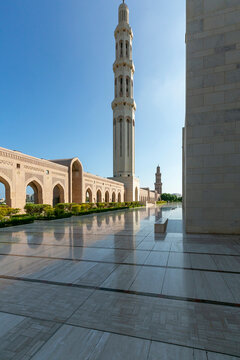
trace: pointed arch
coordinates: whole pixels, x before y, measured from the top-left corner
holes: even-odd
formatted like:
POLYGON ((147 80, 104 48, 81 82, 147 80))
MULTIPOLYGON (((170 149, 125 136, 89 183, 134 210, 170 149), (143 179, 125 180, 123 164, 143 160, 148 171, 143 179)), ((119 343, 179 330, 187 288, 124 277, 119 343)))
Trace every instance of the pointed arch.
MULTIPOLYGON (((33 192, 33 200, 34 204, 43 204, 43 187, 40 183, 38 179, 33 178, 27 181, 25 188, 26 190, 29 185, 32 188, 33 192)), ((27 195, 26 197, 26 202, 27 200, 27 195)))
POLYGON ((131 80, 129 76, 126 76, 126 97, 131 97, 131 80))
POLYGON ((119 97, 123 97, 123 76, 121 76, 123 75, 119 76, 118 80, 119 86, 118 85, 119 91, 119 97))
POLYGON ((136 187, 135 190, 135 201, 138 201, 138 187, 136 187))
POLYGON ((130 155, 130 148, 131 132, 131 119, 129 118, 128 117, 126 121, 127 127, 127 154, 129 158, 130 155))
POLYGON ((76 158, 72 160, 71 166, 71 170, 72 190, 72 202, 77 203, 82 203, 83 201, 82 187, 83 183, 83 170, 82 165, 78 158, 76 158))
POLYGON ((129 41, 125 41, 126 55, 127 58, 129 58, 129 41))
POLYGON ((123 56, 123 42, 121 39, 119 43, 120 53, 120 58, 124 57, 123 56))
POLYGON ((116 193, 114 191, 112 194, 112 202, 114 202, 115 204, 116 200, 116 193))
POLYGON ((98 189, 97 194, 97 203, 103 202, 102 201, 102 194, 100 189, 98 189))
POLYGON ((57 183, 59 184, 56 184, 53 188, 53 206, 57 205, 59 203, 63 203, 65 202, 64 195, 64 189, 61 184, 57 183))
POLYGON ((88 187, 86 191, 86 197, 85 202, 88 203, 92 203, 93 201, 92 194, 92 190, 88 187))
POLYGON ((105 202, 108 203, 109 203, 109 191, 106 191, 105 194, 105 202))
POLYGON ((119 191, 118 196, 118 202, 121 202, 121 193, 119 191))
POLYGON ((11 191, 11 187, 10 182, 6 177, 2 177, 0 174, 0 183, 2 183, 4 185, 5 189, 5 200, 6 206, 7 204, 10 208, 12 206, 11 191))
POLYGON ((119 141, 120 147, 120 157, 122 157, 123 153, 123 120, 121 117, 119 120, 120 132, 119 137, 120 137, 119 141))

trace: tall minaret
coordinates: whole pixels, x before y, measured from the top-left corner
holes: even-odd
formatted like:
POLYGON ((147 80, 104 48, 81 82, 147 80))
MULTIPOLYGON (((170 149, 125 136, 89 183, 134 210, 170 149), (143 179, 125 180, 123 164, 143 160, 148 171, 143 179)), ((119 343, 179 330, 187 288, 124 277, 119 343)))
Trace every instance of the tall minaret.
POLYGON ((158 164, 157 169, 155 176, 156 176, 155 189, 159 195, 162 195, 162 185, 161 176, 160 167, 158 164))
POLYGON ((129 23, 129 9, 124 2, 119 6, 118 17, 118 24, 114 33, 115 37, 116 60, 113 65, 114 77, 114 89, 115 97, 112 103, 113 115, 113 176, 114 180, 124 183, 125 187, 125 201, 138 201, 140 192, 139 181, 135 176, 135 117, 136 105, 133 96, 133 78, 135 70, 132 58, 132 47, 133 33, 129 23))
POLYGON ((129 23, 129 10, 127 6, 124 2, 119 6, 118 19, 118 25, 115 31, 116 53, 116 59, 113 66, 113 69, 115 77, 114 81, 115 97, 112 103, 113 115, 113 177, 125 177, 134 176, 135 172, 135 115, 136 105, 133 96, 133 78, 135 69, 132 59, 132 47, 133 33, 129 23))

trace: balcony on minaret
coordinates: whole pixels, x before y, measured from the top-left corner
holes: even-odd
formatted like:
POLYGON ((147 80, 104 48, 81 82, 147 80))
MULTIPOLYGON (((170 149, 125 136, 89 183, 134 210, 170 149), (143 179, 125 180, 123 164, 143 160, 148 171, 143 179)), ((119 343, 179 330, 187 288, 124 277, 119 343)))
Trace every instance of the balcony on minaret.
POLYGON ((136 104, 134 100, 134 99, 127 97, 116 97, 112 102, 112 109, 114 109, 118 106, 128 106, 134 109, 135 112, 136 110, 136 104))
POLYGON ((116 59, 113 65, 113 69, 114 73, 119 67, 128 67, 133 73, 133 75, 135 71, 135 67, 134 64, 132 60, 128 59, 125 57, 121 58, 116 59))

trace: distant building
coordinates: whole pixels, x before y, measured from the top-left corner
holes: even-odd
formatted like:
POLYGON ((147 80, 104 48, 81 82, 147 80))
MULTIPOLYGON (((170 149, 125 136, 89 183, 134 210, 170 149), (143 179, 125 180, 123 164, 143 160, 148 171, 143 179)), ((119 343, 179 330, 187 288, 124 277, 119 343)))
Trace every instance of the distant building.
POLYGON ((29 203, 35 203, 35 199, 34 194, 31 195, 27 194, 26 197, 26 202, 29 203))
POLYGON ((158 164, 155 176, 156 177, 155 184, 155 192, 156 190, 159 195, 160 198, 162 194, 162 183, 161 176, 160 167, 158 164))
POLYGON ((0 204, 4 204, 5 203, 5 199, 4 198, 0 198, 0 204))

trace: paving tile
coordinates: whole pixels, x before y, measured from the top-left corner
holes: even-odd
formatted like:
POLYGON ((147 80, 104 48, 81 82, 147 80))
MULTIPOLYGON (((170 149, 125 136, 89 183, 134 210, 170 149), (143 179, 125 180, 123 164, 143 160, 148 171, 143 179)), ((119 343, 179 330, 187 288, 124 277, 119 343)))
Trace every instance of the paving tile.
POLYGON ((239 330, 240 318, 239 309, 230 307, 195 303, 190 303, 181 301, 116 293, 111 293, 104 291, 95 291, 89 298, 71 317, 67 322, 70 324, 92 328, 103 331, 111 332, 115 332, 119 334, 139 337, 152 340, 165 342, 215 351, 228 353, 234 355, 240 355, 239 330))
POLYGON ((116 360, 127 359, 125 360, 140 359, 147 360, 148 350, 150 345, 149 341, 118 335, 106 333, 99 331, 86 329, 79 327, 74 327, 66 325, 63 325, 56 333, 41 349, 32 359, 35 360, 45 359, 52 360, 58 359, 59 360, 64 360, 70 356, 71 359, 78 360, 86 359, 93 360, 116 360))
POLYGON ((182 252, 189 252, 207 254, 218 254, 227 255, 225 254, 234 255, 240 255, 240 249, 239 247, 238 249, 236 245, 224 244, 226 245, 220 244, 211 244, 211 239, 209 239, 209 243, 206 245, 207 244, 198 243, 196 240, 195 243, 183 242, 173 242, 172 244, 171 251, 182 252))
POLYGON ((74 281, 75 284, 89 285, 92 286, 100 286, 111 274, 116 268, 119 265, 111 264, 97 263, 87 271, 80 275, 77 280, 74 281))
POLYGON ((194 277, 194 272, 191 270, 175 269, 171 269, 167 268, 162 291, 162 294, 173 296, 176 296, 192 298, 197 298, 197 294, 194 277))
POLYGON ((53 360, 65 360, 68 358, 76 360, 89 359, 89 357, 102 337, 102 332, 92 330, 82 329, 82 328, 63 325, 57 332, 41 349, 33 358, 33 360, 40 360, 44 359, 53 360))
POLYGON ((65 264, 62 264, 63 260, 56 260, 56 264, 55 268, 51 266, 47 267, 46 267, 45 271, 37 272, 35 275, 37 279, 52 281, 57 282, 69 283, 73 283, 76 281, 84 274, 96 265, 97 263, 93 262, 77 261, 64 261, 65 264))
POLYGON ((195 269, 203 269, 212 270, 216 270, 218 269, 216 265, 212 256, 203 254, 189 254, 190 257, 191 267, 195 269))
POLYGON ((0 300, 0 310, 4 312, 10 312, 19 315, 23 315, 48 320, 62 321, 67 319, 87 298, 92 292, 92 290, 74 288, 70 288, 65 286, 60 286, 38 283, 0 279, 0 291, 1 295, 0 300))
POLYGON ((194 276, 197 295, 197 298, 202 299, 217 301, 234 303, 235 301, 232 293, 224 280, 223 274, 215 272, 194 271, 194 276))
POLYGON ((207 355, 208 354, 204 351, 198 350, 199 349, 194 349, 193 352, 193 356, 194 354, 193 359, 196 360, 208 360, 207 355))
POLYGON ((235 301, 232 293, 229 288, 225 282, 223 277, 221 273, 213 272, 191 270, 179 269, 166 269, 166 275, 164 281, 162 293, 166 295, 177 296, 206 300, 225 302, 234 303, 235 301))
POLYGON ((212 255, 212 257, 219 271, 220 270, 225 271, 240 272, 240 256, 228 256, 212 255))
POLYGON ((155 242, 153 241, 142 241, 137 247, 138 250, 152 250, 155 245, 155 242))
POLYGON ((167 252, 156 252, 152 251, 147 258, 145 264, 143 265, 149 265, 162 266, 166 266, 168 261, 169 253, 167 252))
POLYGON ((11 315, 7 314, 9 322, 4 321, 4 318, 2 317, 2 313, 0 313, 0 318, 3 323, 2 323, 5 327, 4 333, 0 333, 0 360, 15 360, 30 359, 34 353, 40 349, 44 344, 56 331, 61 325, 51 321, 52 322, 11 315), (16 322, 17 317, 20 321, 16 322), (13 321, 12 318, 16 318, 13 321))
MULTIPOLYGON (((151 345, 148 360, 175 360, 179 359, 188 360, 195 360, 194 353, 194 349, 181 346, 179 346, 168 344, 157 342, 152 342, 151 345)), ((206 354, 203 350, 202 354, 206 356, 201 359, 206 360, 207 360, 206 354)))
POLYGON ((80 259, 84 260, 103 261, 110 262, 114 261, 117 262, 121 262, 126 258, 128 254, 128 250, 114 249, 104 249, 100 248, 96 249, 89 248, 85 248, 81 255, 77 258, 80 259))
POLYGON ((168 214, 170 220, 166 235, 153 234, 155 216, 159 216, 159 209, 151 208, 82 217, 74 217, 51 222, 39 222, 14 228, 0 229, 0 276, 24 277, 26 281, 0 279, 0 359, 8 360, 53 359, 70 358, 115 360, 120 359, 154 359, 233 360, 240 355, 239 333, 240 329, 239 308, 226 306, 222 303, 240 303, 239 283, 239 274, 224 273, 219 271, 239 272, 240 246, 240 236, 228 236, 180 233, 181 223, 181 207, 169 207, 161 210, 164 215, 168 214), (218 302, 218 305, 200 303, 199 299, 218 302), (108 287, 110 291, 101 291, 87 287, 108 287), (127 294, 128 290, 144 293, 144 296, 127 294), (189 302, 183 300, 187 296, 197 301, 189 302), (50 280, 58 285, 43 283, 50 280), (65 286, 70 284, 79 285, 79 287, 65 286), (161 293, 169 299, 158 297, 161 293), (173 270, 167 266, 178 267, 173 270), (115 293, 114 289, 124 291, 115 293), (174 296, 181 299, 172 300, 174 296))
POLYGON ((226 283, 229 289, 233 295, 236 303, 240 304, 240 275, 238 274, 222 274, 222 276, 226 283))
POLYGON ((220 354, 218 353, 212 353, 208 352, 207 355, 208 356, 207 359, 210 360, 239 360, 239 357, 232 356, 220 354))
POLYGON ((173 267, 191 268, 191 263, 190 254, 179 253, 175 253, 173 252, 171 253, 170 253, 167 265, 173 267))
POLYGON ((103 287, 108 288, 119 289, 128 290, 135 279, 137 275, 141 268, 141 266, 125 265, 119 265, 111 274, 101 285, 103 287))
POLYGON ((155 251, 170 251, 171 247, 171 242, 167 242, 158 240, 159 241, 155 241, 155 244, 152 250, 155 251))
POLYGON ((4 313, 0 312, 0 338, 3 336, 14 327, 24 320, 24 317, 11 314, 4 313))
POLYGON ((166 270, 162 268, 148 267, 144 267, 144 265, 138 273, 135 279, 129 289, 130 290, 141 292, 160 294, 162 288, 165 271, 166 270))
POLYGON ((139 339, 132 337, 118 335, 114 334, 104 333, 102 337, 96 347, 94 353, 90 356, 89 360, 131 360, 136 359, 147 360, 148 356, 148 353, 150 345, 150 341, 139 339))
POLYGON ((129 255, 124 259, 123 263, 135 264, 139 265, 143 265, 145 262, 150 253, 150 251, 144 251, 137 250, 129 252, 129 255))

